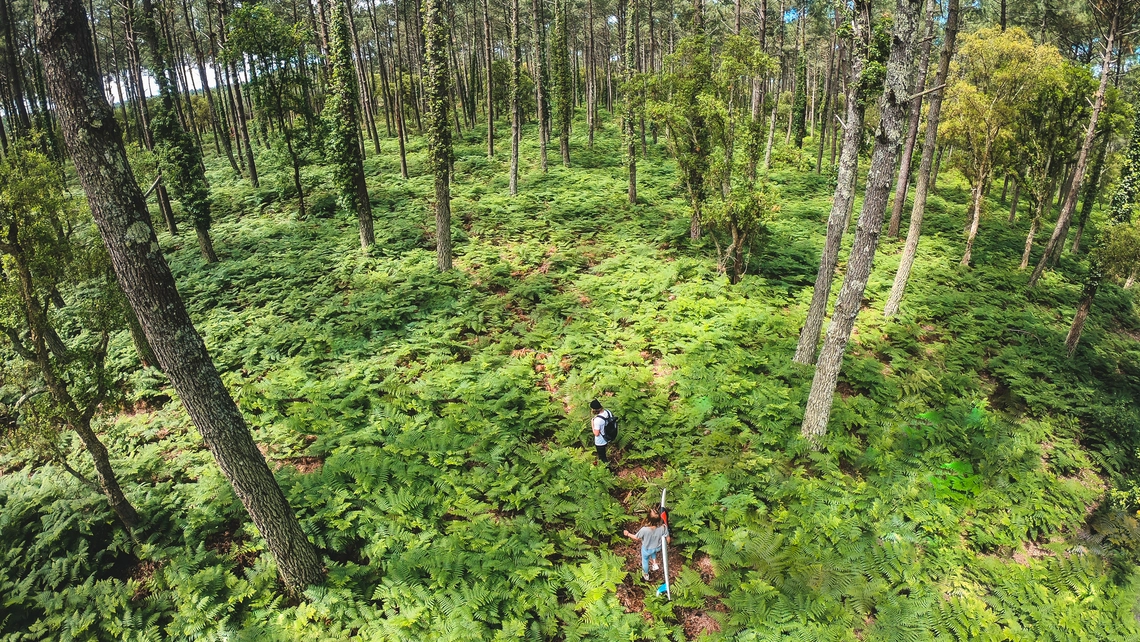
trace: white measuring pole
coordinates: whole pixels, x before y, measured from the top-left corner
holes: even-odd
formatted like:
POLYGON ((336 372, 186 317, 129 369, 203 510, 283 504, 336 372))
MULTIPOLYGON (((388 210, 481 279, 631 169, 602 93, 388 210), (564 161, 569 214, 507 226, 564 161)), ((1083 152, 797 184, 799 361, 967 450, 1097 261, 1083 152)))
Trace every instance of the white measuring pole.
MULTIPOLYGON (((662 538, 662 549, 661 547, 663 572, 667 598, 671 602, 671 593, 669 579, 669 575, 667 555, 667 538, 662 538)), ((664 508, 665 504, 666 489, 664 487, 662 490, 660 506, 664 508)), ((667 533, 668 535, 668 525, 666 522, 667 533)))

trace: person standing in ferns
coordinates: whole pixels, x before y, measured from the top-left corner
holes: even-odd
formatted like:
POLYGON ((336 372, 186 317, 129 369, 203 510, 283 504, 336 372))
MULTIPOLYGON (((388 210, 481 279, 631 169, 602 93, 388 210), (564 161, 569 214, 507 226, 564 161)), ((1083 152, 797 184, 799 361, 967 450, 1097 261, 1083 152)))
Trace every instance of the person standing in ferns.
POLYGON ((605 429, 608 420, 612 420, 613 416, 609 410, 604 409, 601 403, 596 398, 590 402, 590 408, 594 415, 591 420, 591 426, 594 437, 594 442, 598 461, 608 466, 607 451, 608 442, 605 436, 605 429))
POLYGON ((648 524, 639 529, 635 535, 627 530, 623 531, 624 535, 641 543, 641 551, 643 575, 643 580, 648 581, 650 577, 650 570, 656 571, 660 568, 656 559, 661 550, 663 541, 671 543, 667 526, 662 524, 660 516, 651 511, 648 515, 648 524))

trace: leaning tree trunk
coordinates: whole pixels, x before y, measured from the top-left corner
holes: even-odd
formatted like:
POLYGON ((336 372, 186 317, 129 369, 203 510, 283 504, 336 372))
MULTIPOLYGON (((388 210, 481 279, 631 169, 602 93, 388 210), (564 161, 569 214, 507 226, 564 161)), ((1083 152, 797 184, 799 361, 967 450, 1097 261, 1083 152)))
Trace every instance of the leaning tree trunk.
POLYGON ((926 9, 926 27, 924 36, 920 46, 921 56, 913 93, 918 96, 912 101, 909 124, 900 162, 899 174, 896 182, 894 199, 887 234, 891 237, 897 237, 900 231, 901 215, 909 185, 912 158, 920 122, 922 99, 920 94, 924 92, 935 21, 935 0, 927 0, 926 9))
POLYGON ((985 188, 985 184, 988 178, 988 169, 979 176, 973 191, 973 198, 971 210, 971 218, 967 230, 967 236, 965 250, 962 258, 960 261, 960 266, 969 266, 972 256, 972 251, 979 227, 982 206, 984 198, 983 192, 985 188))
POLYGON ((1074 170, 1071 182, 1053 232, 1038 263, 1027 284, 1030 288, 1034 287, 1046 268, 1052 264, 1054 253, 1062 242, 1074 210, 1090 152, 1096 132, 1096 128, 1100 112, 1103 107, 1109 73, 1112 67, 1113 48, 1117 29, 1119 11, 1114 10, 1112 15, 1103 57, 1101 80, 1096 94, 1090 119, 1074 170))
MULTIPOLYGON (((864 54, 870 33, 869 4, 861 2, 856 8, 854 23, 855 28, 849 79, 846 89, 846 115, 843 143, 839 159, 838 176, 833 202, 828 221, 825 242, 809 308, 793 360, 806 365, 814 364, 821 331, 847 220, 847 214, 854 199, 857 176, 857 157, 862 135, 865 106, 859 99, 859 83, 866 61, 864 54)), ((769 146, 772 140, 769 132, 769 146)))
POLYGON ((47 78, 66 143, 117 276, 158 359, 207 445, 276 559, 284 582, 294 590, 323 581, 323 565, 253 440, 243 418, 217 372, 179 297, 172 275, 164 259, 140 191, 128 164, 119 127, 107 103, 100 75, 94 66, 87 19, 79 0, 61 0, 42 4, 36 23, 47 78))
POLYGON ((838 297, 834 314, 818 360, 801 430, 804 437, 817 447, 825 434, 842 361, 870 274, 890 190, 890 185, 909 106, 917 36, 920 0, 897 0, 892 33, 892 43, 885 82, 885 90, 879 102, 881 117, 872 154, 864 201, 843 285, 838 297))
MULTIPOLYGON (((930 98, 923 151, 919 168, 907 237, 890 294, 884 307, 884 317, 894 316, 899 310, 916 256, 929 188, 931 184, 931 174, 937 142, 941 105, 945 89, 935 89, 930 98)), ((940 87, 946 83, 954 50, 958 28, 959 0, 949 0, 943 48, 939 62, 939 68, 934 81, 934 87, 940 87)))
MULTIPOLYGON (((81 409, 73 396, 66 380, 58 375, 52 356, 63 358, 66 353, 65 346, 49 347, 49 337, 54 337, 56 342, 62 343, 48 321, 46 311, 37 293, 35 281, 27 259, 27 254, 22 248, 14 221, 6 236, 8 241, 0 241, 0 250, 13 264, 20 283, 19 289, 32 345, 24 346, 21 339, 14 331, 8 330, 13 349, 38 367, 48 390, 60 409, 68 426, 78 435, 93 460, 101 491, 123 526, 130 532, 138 526, 139 519, 136 510, 123 493, 109 459, 108 451, 91 428, 91 419, 106 393, 102 385, 97 387, 98 392, 88 408, 81 409)), ((106 357, 105 333, 104 342, 95 357, 101 361, 106 357)))
POLYGON ((1105 135, 1105 139, 1097 155, 1089 182, 1086 188, 1079 218, 1074 234, 1074 239, 1071 250, 1074 255, 1079 253, 1084 229, 1096 199, 1097 193, 1107 154, 1108 145, 1110 136, 1105 135))
MULTIPOLYGON (((427 77, 425 81, 425 92, 428 103, 428 149, 429 163, 434 174, 436 231, 437 235, 437 267, 442 272, 452 268, 450 218, 450 171, 452 151, 451 135, 448 119, 450 96, 447 45, 449 39, 446 21, 445 0, 424 0, 424 11, 425 61, 427 68, 427 77)), ((517 108, 512 111, 517 115, 517 108)))
MULTIPOLYGON (((1102 260, 1102 252, 1104 240, 1109 237, 1111 228, 1130 220, 1132 207, 1140 190, 1140 114, 1137 114, 1128 153, 1122 168, 1120 182, 1113 196, 1110 207, 1110 218, 1106 227, 1099 236, 1092 249, 1089 268, 1079 304, 1065 342, 1067 353, 1070 358, 1075 352, 1094 299, 1104 275, 1102 260)), ((1137 267, 1131 270, 1126 287, 1131 287, 1136 275, 1137 267)))

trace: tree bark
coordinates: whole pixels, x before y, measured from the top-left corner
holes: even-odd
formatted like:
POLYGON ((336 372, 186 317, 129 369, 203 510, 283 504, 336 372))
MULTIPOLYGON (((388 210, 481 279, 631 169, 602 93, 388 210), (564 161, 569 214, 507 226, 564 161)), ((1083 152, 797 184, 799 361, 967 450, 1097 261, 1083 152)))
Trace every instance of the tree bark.
POLYGON ((1088 127, 1080 150, 1070 186, 1053 232, 1046 246, 1045 251, 1029 279, 1027 287, 1034 287, 1046 268, 1053 263, 1053 253, 1063 241, 1063 237, 1076 206, 1077 198, 1094 138, 1100 112, 1103 107, 1109 73, 1112 66, 1113 51, 1120 11, 1118 6, 1113 12, 1105 46, 1101 68, 1101 80, 1095 97, 1088 127))
POLYGON ((1030 257, 1035 236, 1039 229, 1041 222, 1044 209, 1049 199, 1046 197, 1039 201, 1035 215, 1031 223, 1026 239, 1020 264, 1019 269, 1023 270, 1027 268, 1030 257))
POLYGON ((626 0, 625 23, 626 21, 625 48, 623 52, 626 85, 624 94, 623 139, 628 181, 627 197, 630 204, 635 204, 637 199, 637 166, 635 142, 633 81, 635 70, 635 63, 634 58, 636 13, 637 9, 636 0, 626 0))
POLYGON ((209 448, 277 560, 285 584, 296 590, 323 581, 324 568, 247 429, 243 418, 224 385, 186 311, 160 249, 140 192, 127 162, 119 128, 106 101, 100 75, 92 65, 91 43, 85 14, 78 0, 62 0, 42 4, 36 23, 48 81, 63 130, 65 140, 117 276, 163 368, 209 448))
POLYGON ((844 140, 840 154, 836 187, 827 225, 825 240, 811 301, 793 360, 806 365, 815 363, 817 348, 844 233, 850 208, 854 200, 857 177, 857 157, 861 139, 866 106, 859 98, 860 81, 866 61, 865 51, 870 39, 870 4, 864 0, 855 5, 853 47, 845 100, 846 106, 844 140))
POLYGON ((960 262, 960 266, 968 266, 971 260, 973 245, 979 228, 982 203, 984 199, 983 189, 987 176, 983 175, 978 180, 973 190, 973 197, 971 211, 971 218, 967 230, 966 247, 962 258, 960 262))
POLYGON ((569 135, 573 113, 572 74, 570 64, 566 0, 555 0, 555 25, 551 45, 555 63, 556 123, 558 127, 559 147, 564 167, 570 167, 569 135))
POLYGON ((818 448, 826 430, 843 356, 848 343, 870 274, 890 190, 891 180, 910 100, 918 27, 920 0, 897 0, 892 29, 892 45, 888 61, 884 92, 879 102, 881 118, 872 155, 865 197, 845 277, 818 361, 801 428, 802 435, 818 448))
POLYGON ((545 89, 546 60, 544 30, 543 25, 544 17, 543 0, 532 0, 534 17, 533 28, 533 38, 535 51, 534 62, 535 87, 539 135, 540 169, 544 174, 548 168, 547 148, 550 134, 549 111, 545 89))
POLYGON ((485 86, 486 100, 487 138, 487 155, 489 161, 494 158, 494 121, 493 84, 492 63, 493 59, 492 30, 489 15, 489 0, 483 0, 484 51, 485 55, 486 87, 485 86))
MULTIPOLYGON (((428 151, 429 163, 434 174, 436 231, 437 239, 437 267, 441 272, 452 268, 450 218, 450 170, 452 151, 451 133, 448 121, 448 114, 450 98, 447 48, 448 30, 446 19, 446 0, 424 0, 425 59, 427 70, 425 93, 428 103, 428 151)), ((517 109, 512 111, 517 115, 517 109)))
POLYGON ((1109 138, 1106 132, 1104 141, 1097 155, 1089 181, 1086 186, 1081 211, 1075 231, 1075 235, 1071 250, 1074 255, 1079 252, 1084 229, 1096 199, 1098 189, 1107 154, 1109 138))
POLYGON ((1065 340, 1066 353, 1070 358, 1074 354, 1080 338, 1099 285, 1099 280, 1087 283, 1084 289, 1073 320, 1065 340))
POLYGON ((511 118, 511 151, 509 189, 512 196, 517 194, 518 190, 519 158, 519 148, 521 132, 520 95, 521 65, 521 54, 519 30, 519 0, 511 0, 510 31, 511 73, 510 90, 511 118))
POLYGON ((835 60, 836 38, 833 36, 829 44, 829 50, 827 66, 827 74, 824 89, 824 103, 821 110, 823 117, 820 127, 820 134, 817 141, 817 152, 815 172, 821 174, 823 154, 827 139, 827 135, 833 116, 832 93, 831 89, 835 81, 837 65, 835 60))
POLYGON ((1009 217, 1007 222, 1010 224, 1014 223, 1016 219, 1016 215, 1019 203, 1022 180, 1016 174, 1012 178, 1014 185, 1014 189, 1011 201, 1009 217))
MULTIPOLYGON (((924 98, 920 96, 912 101, 908 130, 903 148, 887 234, 891 237, 898 237, 900 232, 901 216, 909 185, 912 159, 921 117, 921 106, 924 98)), ((920 46, 921 56, 913 94, 918 95, 925 90, 925 84, 933 38, 933 32, 936 10, 934 0, 926 0, 926 29, 920 46)))

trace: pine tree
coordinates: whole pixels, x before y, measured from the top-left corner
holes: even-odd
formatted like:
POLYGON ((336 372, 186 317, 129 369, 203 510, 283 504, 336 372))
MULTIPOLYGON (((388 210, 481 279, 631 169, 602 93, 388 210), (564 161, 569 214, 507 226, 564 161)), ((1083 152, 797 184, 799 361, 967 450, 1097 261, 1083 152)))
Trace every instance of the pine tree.
POLYGON ((879 103, 881 118, 875 137, 862 212, 860 214, 845 277, 818 361, 802 424, 801 434, 817 447, 825 434, 844 353, 850 338, 870 274, 885 211, 899 145, 909 107, 917 37, 920 0, 897 0, 892 29, 892 45, 887 65, 884 92, 879 103))
POLYGON ((375 243, 372 213, 363 168, 358 125, 358 90, 343 0, 333 0, 329 53, 329 91, 325 110, 329 132, 327 151, 337 193, 338 204, 342 210, 357 214, 361 247, 366 250, 375 243))
POLYGON ((140 25, 154 64, 153 75, 159 89, 160 101, 152 113, 151 124, 156 152, 165 183, 190 217, 195 229, 201 252, 208 263, 217 261, 210 234, 211 212, 209 193, 199 146, 182 124, 176 111, 177 100, 171 80, 164 43, 158 37, 152 0, 142 0, 143 13, 140 25))
POLYGON ((1075 352, 1094 299, 1105 276, 1105 255, 1106 241, 1117 226, 1131 221, 1133 207, 1140 192, 1140 111, 1133 124, 1133 130, 1127 156, 1121 171, 1120 182, 1111 200, 1108 224, 1094 244, 1090 254, 1090 263, 1079 303, 1065 341, 1067 354, 1071 357, 1075 352))
POLYGON ((128 163, 119 125, 106 101, 102 78, 94 66, 91 36, 85 11, 78 0, 60 0, 43 4, 37 18, 37 28, 47 82, 70 155, 118 279, 159 361, 208 447, 276 559, 285 584, 296 591, 322 581, 325 573, 320 559, 253 440, 241 414, 220 377, 179 296, 172 274, 163 257, 144 200, 128 163))
POLYGON ((628 176, 628 200, 630 204, 635 204, 637 199, 637 168, 634 111, 635 92, 634 79, 636 68, 635 54, 636 32, 636 17, 637 5, 636 0, 626 0, 626 22, 625 49, 623 53, 623 60, 625 68, 625 74, 623 128, 623 145, 628 176))
MULTIPOLYGON (((927 125, 907 236, 892 288, 884 307, 884 316, 891 317, 898 312, 916 255, 922 226, 937 141, 942 101, 945 90, 940 88, 932 93, 927 114, 927 125)), ((959 26, 959 0, 949 0, 943 47, 934 86, 939 87, 945 85, 948 78, 959 26)))
POLYGON ((802 148, 806 132, 807 97, 806 62, 805 57, 801 55, 798 60, 796 67, 794 100, 793 101, 793 139, 797 148, 802 148))
POLYGON ((566 0, 556 0, 555 9, 555 22, 552 37, 553 74, 554 78, 555 106, 554 120, 558 130, 560 150, 564 167, 570 167, 569 137, 571 121, 573 116, 572 73, 569 52, 566 0))
POLYGON ((519 148, 521 131, 520 91, 521 69, 521 60, 519 0, 511 0, 510 11, 510 31, 511 75, 509 91, 509 97, 511 113, 511 151, 509 185, 510 195, 516 195, 518 191, 519 157, 519 148))
POLYGON ((450 218, 450 171, 452 156, 451 132, 448 117, 450 106, 450 97, 447 44, 449 39, 445 0, 424 0, 424 11, 425 61, 427 68, 424 90, 428 104, 428 151, 429 163, 434 174, 437 266, 442 272, 452 268, 450 218))

